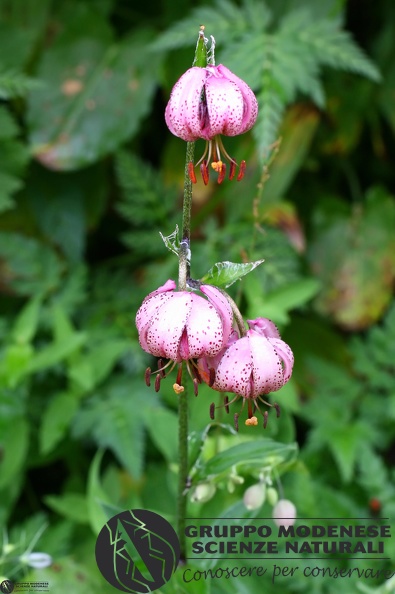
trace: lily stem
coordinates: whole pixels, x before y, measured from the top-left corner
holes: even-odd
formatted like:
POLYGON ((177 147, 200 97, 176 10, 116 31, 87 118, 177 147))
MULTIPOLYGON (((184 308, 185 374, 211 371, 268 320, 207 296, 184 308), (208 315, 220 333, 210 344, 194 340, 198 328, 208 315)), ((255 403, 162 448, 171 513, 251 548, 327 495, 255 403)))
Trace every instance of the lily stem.
POLYGON ((190 276, 190 261, 191 257, 190 246, 191 219, 192 199, 192 183, 189 174, 189 163, 194 162, 194 156, 195 142, 188 142, 187 144, 185 170, 184 177, 184 193, 183 202, 182 225, 182 234, 179 251, 179 290, 182 291, 186 290, 188 280, 190 276))
MULTIPOLYGON (((188 411, 187 386, 184 386, 184 391, 179 394, 178 409, 179 416, 178 445, 179 476, 178 485, 178 534, 180 545, 180 557, 183 561, 186 556, 185 523, 187 508, 186 488, 188 476, 188 411)), ((187 282, 190 277, 190 262, 191 258, 190 243, 191 220, 192 198, 192 184, 189 174, 189 163, 194 162, 194 154, 195 142, 187 142, 184 187, 183 205, 182 218, 182 234, 179 251, 179 276, 178 291, 185 291, 187 288, 187 282)))

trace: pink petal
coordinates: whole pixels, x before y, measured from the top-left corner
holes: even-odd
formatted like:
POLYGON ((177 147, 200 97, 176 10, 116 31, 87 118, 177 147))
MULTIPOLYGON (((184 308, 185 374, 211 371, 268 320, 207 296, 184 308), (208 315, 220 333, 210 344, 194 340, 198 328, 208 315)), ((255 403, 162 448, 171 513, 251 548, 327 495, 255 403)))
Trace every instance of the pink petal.
POLYGON ((149 352, 146 337, 147 331, 155 314, 162 306, 165 303, 171 298, 172 292, 176 287, 176 283, 172 280, 168 280, 165 284, 150 294, 145 298, 136 315, 135 323, 139 333, 140 344, 144 351, 149 352))
POLYGON ((208 285, 202 285, 200 288, 201 292, 205 294, 208 298, 210 302, 214 305, 217 311, 221 318, 223 326, 223 346, 227 345, 232 330, 233 318, 233 314, 232 309, 229 302, 226 298, 221 291, 220 291, 215 287, 208 285))
POLYGON ((217 135, 222 134, 228 136, 234 136, 240 134, 243 126, 244 102, 243 96, 237 85, 223 77, 209 76, 205 84, 209 124, 209 128, 207 131, 207 140, 217 135))
POLYGON ((220 361, 216 370, 215 382, 213 388, 220 391, 229 391, 247 398, 251 396, 251 386, 250 382, 253 365, 248 337, 243 337, 231 345, 225 352, 220 361))
POLYGON ((270 338, 269 341, 273 346, 283 363, 283 368, 284 384, 289 380, 292 374, 293 367, 294 361, 294 357, 293 353, 291 349, 287 343, 280 339, 274 339, 270 338))
POLYGON ((169 300, 160 307, 153 317, 146 334, 146 342, 150 353, 155 356, 168 358, 179 362, 179 344, 192 308, 193 294, 183 293, 172 293, 169 300))
POLYGON ((279 389, 283 386, 284 382, 283 368, 279 357, 275 349, 269 340, 249 329, 247 335, 251 351, 251 355, 253 363, 253 368, 252 372, 253 376, 253 397, 257 397, 261 394, 266 394, 279 389))
POLYGON ((189 358, 196 358, 201 357, 206 354, 208 357, 216 355, 223 347, 225 342, 224 338, 223 323, 220 315, 216 308, 205 299, 197 295, 193 295, 194 299, 194 303, 187 324, 187 333, 189 349, 189 358))
POLYGON ((194 141, 202 137, 202 130, 206 125, 202 99, 202 92, 207 75, 206 68, 192 67, 183 74, 174 86, 168 103, 165 112, 165 117, 166 123, 170 131, 176 136, 181 138, 186 141, 194 141))
POLYGON ((217 66, 217 71, 223 76, 237 85, 243 97, 244 108, 244 112, 240 131, 237 134, 241 134, 251 129, 255 123, 258 113, 258 104, 255 95, 249 86, 241 79, 234 74, 227 68, 221 64, 217 66))
POLYGON ((247 320, 249 327, 256 332, 268 338, 280 338, 279 332, 277 328, 273 322, 266 318, 260 317, 253 320, 247 320))

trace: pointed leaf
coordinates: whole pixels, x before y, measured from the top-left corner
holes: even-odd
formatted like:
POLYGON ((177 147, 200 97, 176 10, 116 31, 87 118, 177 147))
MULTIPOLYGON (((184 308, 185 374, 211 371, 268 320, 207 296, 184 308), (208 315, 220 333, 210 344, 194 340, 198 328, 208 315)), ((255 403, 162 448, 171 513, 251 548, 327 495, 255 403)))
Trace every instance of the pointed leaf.
POLYGON ((246 263, 235 263, 227 261, 216 263, 201 280, 202 283, 227 288, 260 265, 264 261, 263 259, 254 262, 246 263))

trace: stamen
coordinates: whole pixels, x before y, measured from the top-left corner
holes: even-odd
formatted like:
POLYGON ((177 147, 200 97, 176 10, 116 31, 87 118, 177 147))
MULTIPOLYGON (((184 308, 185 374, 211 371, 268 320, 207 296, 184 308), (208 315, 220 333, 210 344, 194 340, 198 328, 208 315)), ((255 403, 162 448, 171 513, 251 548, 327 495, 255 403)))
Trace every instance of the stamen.
POLYGON ((235 430, 238 431, 239 429, 238 419, 239 417, 239 413, 235 413, 234 418, 234 422, 235 430))
POLYGON ((194 165, 192 161, 191 160, 188 164, 188 174, 190 179, 193 184, 196 184, 197 182, 197 181, 194 169, 194 165))
POLYGON ((258 424, 258 422, 257 417, 253 416, 251 417, 246 419, 245 424, 247 426, 257 426, 258 424))
POLYGON ((248 401, 248 417, 249 419, 252 418, 253 414, 252 407, 252 402, 250 398, 248 401))
POLYGON ((177 383, 180 387, 182 384, 182 363, 180 363, 178 367, 177 377, 176 380, 176 385, 177 383))
POLYGON ((212 387, 215 381, 215 369, 213 368, 209 368, 209 381, 208 383, 209 387, 212 387))
POLYGON ((198 396, 198 387, 199 383, 197 379, 195 379, 197 378, 193 379, 193 383, 194 391, 195 396, 198 396))
POLYGON ((212 166, 213 170, 219 173, 221 172, 223 164, 221 160, 217 160, 219 161, 213 161, 211 164, 211 168, 212 166))
POLYGON ((213 403, 211 403, 210 408, 210 417, 213 421, 215 417, 215 404, 213 403))
POLYGON ((227 414, 228 413, 229 415, 229 399, 227 395, 225 395, 224 400, 224 406, 227 414))
POLYGON ((229 180, 232 180, 235 174, 236 168, 236 163, 232 160, 231 159, 230 163, 229 180))
POLYGON ((161 375, 159 374, 157 374, 155 380, 155 392, 159 392, 161 379, 161 375))
POLYGON ((145 372, 145 382, 148 387, 150 387, 151 384, 150 379, 151 373, 151 369, 152 368, 148 367, 145 372))
POLYGON ((166 367, 166 366, 170 364, 170 360, 164 367, 163 364, 163 360, 160 358, 159 358, 157 363, 158 367, 158 371, 159 371, 162 378, 166 377, 165 376, 164 370, 166 367))
POLYGON ((263 425, 263 426, 266 430, 268 419, 268 411, 265 411, 263 415, 263 420, 264 418, 263 425))
POLYGON ((173 385, 173 389, 176 394, 182 394, 180 393, 184 392, 184 387, 178 384, 179 383, 174 383, 173 385))
POLYGON ((203 160, 202 164, 200 165, 200 169, 203 181, 205 185, 208 185, 209 181, 209 170, 207 164, 207 160, 203 160))
POLYGON ((281 413, 280 407, 278 403, 273 403, 273 407, 274 407, 276 411, 276 415, 278 419, 280 417, 280 413, 281 413))
POLYGON ((218 176, 218 184, 221 184, 223 181, 225 177, 226 173, 226 164, 224 163, 222 163, 221 169, 218 176))
POLYGON ((244 159, 240 164, 239 171, 237 178, 237 181, 241 181, 243 178, 245 173, 246 167, 246 163, 244 159))

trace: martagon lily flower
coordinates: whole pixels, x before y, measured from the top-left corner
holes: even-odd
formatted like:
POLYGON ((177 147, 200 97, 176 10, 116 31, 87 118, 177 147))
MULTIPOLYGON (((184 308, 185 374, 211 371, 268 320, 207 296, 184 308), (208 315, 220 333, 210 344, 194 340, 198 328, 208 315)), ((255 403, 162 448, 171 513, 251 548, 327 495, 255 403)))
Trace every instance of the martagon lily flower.
MULTIPOLYGON (((158 369, 156 373, 155 388, 158 392, 161 380, 165 375, 164 370, 170 365, 170 372, 178 363, 178 373, 176 382, 173 387, 177 394, 183 390, 181 374, 183 361, 186 361, 188 370, 193 380, 196 394, 198 384, 201 380, 194 360, 204 356, 213 357, 219 353, 227 343, 231 332, 233 317, 231 308, 227 300, 217 288, 207 285, 203 285, 199 288, 205 297, 190 291, 175 291, 176 283, 172 280, 168 280, 165 284, 147 296, 144 300, 136 315, 136 325, 138 330, 140 345, 145 351, 159 358, 158 369), (168 363, 164 365, 162 359, 169 359, 168 363)), ((147 368, 146 383, 150 384, 151 369, 147 368)))
MULTIPOLYGON (((248 320, 249 329, 243 337, 236 339, 232 334, 226 348, 214 358, 204 357, 197 362, 201 378, 215 390, 223 392, 232 392, 236 395, 236 399, 241 396, 248 406, 248 414, 247 425, 257 425, 258 421, 254 414, 258 406, 257 399, 271 406, 268 402, 262 399, 262 395, 279 390, 291 377, 294 359, 291 349, 281 338, 276 326, 269 320, 265 318, 258 318, 254 320, 248 320)), ((267 410, 264 415, 264 427, 267 422, 267 410)), ((279 407, 275 403, 277 414, 279 414, 279 407)), ((235 418, 235 424, 237 425, 238 414, 235 418)))
MULTIPOLYGON (((229 179, 233 179, 237 165, 234 159, 228 155, 223 145, 220 135, 229 136, 235 136, 246 132, 251 129, 257 119, 258 105, 254 93, 248 85, 223 65, 208 65, 204 68, 198 67, 192 67, 185 72, 174 86, 165 111, 165 119, 168 127, 172 133, 186 141, 193 142, 200 138, 206 140, 206 147, 203 155, 196 165, 200 167, 204 183, 208 184, 209 174, 208 162, 218 174, 218 183, 222 182, 226 174, 226 166, 222 159, 226 157, 230 161, 229 179)), ((243 179, 245 168, 245 161, 241 161, 237 181, 243 179)), ((189 163, 189 175, 192 181, 196 183, 193 163, 189 163)))

